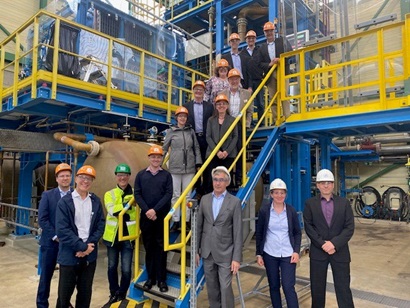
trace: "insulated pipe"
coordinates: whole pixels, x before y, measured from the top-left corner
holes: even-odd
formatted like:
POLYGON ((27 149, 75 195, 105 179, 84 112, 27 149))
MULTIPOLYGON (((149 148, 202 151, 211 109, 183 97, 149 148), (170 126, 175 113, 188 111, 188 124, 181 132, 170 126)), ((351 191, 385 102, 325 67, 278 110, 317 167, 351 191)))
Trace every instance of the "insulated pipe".
POLYGON ((237 27, 238 25, 238 33, 241 39, 242 42, 243 40, 244 42, 247 29, 246 30, 247 22, 247 17, 251 15, 254 16, 267 16, 268 14, 268 7, 252 6, 248 7, 246 7, 241 10, 238 14, 237 27))
MULTIPOLYGON (((100 146, 98 142, 94 141, 89 141, 87 145, 79 141, 74 140, 63 133, 56 133, 55 132, 54 137, 56 140, 61 142, 74 148, 75 150, 80 151, 86 151, 89 156, 97 156, 100 150, 100 146)), ((109 139, 107 138, 103 138, 107 140, 109 139)), ((78 136, 80 135, 76 135, 74 136, 78 136)), ((85 140, 85 135, 84 138, 85 140)))
POLYGON ((245 41, 245 39, 247 28, 247 19, 245 18, 238 18, 237 23, 238 31, 239 37, 240 35, 240 40, 241 42, 245 41))

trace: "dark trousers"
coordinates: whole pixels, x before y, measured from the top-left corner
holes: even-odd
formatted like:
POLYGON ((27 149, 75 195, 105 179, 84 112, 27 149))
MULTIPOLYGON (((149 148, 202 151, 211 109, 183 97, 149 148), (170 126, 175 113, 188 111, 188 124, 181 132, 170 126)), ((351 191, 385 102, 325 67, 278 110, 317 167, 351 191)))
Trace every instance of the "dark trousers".
POLYGON ((295 277, 296 267, 296 263, 290 263, 291 257, 274 257, 264 252, 263 254, 263 258, 266 270, 269 285, 271 301, 274 308, 282 308, 282 303, 280 291, 281 284, 288 308, 295 308, 299 307, 297 295, 295 289, 296 278, 295 277))
POLYGON ((60 265, 60 273, 58 291, 57 308, 68 308, 70 305, 70 300, 75 288, 77 289, 77 294, 75 304, 75 308, 89 308, 91 300, 93 279, 96 267, 96 261, 88 263, 87 261, 81 260, 80 264, 73 266, 68 266, 60 265))
POLYGON ((40 251, 41 255, 40 266, 41 270, 39 283, 38 288, 36 301, 37 303, 37 308, 45 308, 49 307, 48 297, 49 298, 51 282, 57 261, 58 249, 59 246, 57 241, 51 246, 40 246, 40 251))
MULTIPOLYGON (((235 178, 236 184, 240 185, 242 180, 242 170, 243 166, 242 161, 242 155, 246 155, 244 151, 241 156, 239 158, 236 163, 235 170, 235 178)), ((237 126, 238 128, 238 137, 237 148, 238 154, 242 148, 243 144, 242 135, 242 124, 240 121, 237 126)))
MULTIPOLYGON (((258 108, 257 109, 258 116, 258 120, 261 118, 264 112, 265 108, 265 103, 263 97, 264 92, 263 87, 262 89, 257 95, 254 100, 254 107, 258 108)), ((261 80, 252 80, 251 83, 252 90, 255 91, 259 86, 261 82, 261 80)))
MULTIPOLYGON (((208 175, 205 171, 202 176, 202 180, 201 178, 199 178, 194 186, 198 194, 203 195, 204 195, 206 190, 206 186, 209 181, 208 179, 208 175)), ((207 142, 206 140, 205 133, 201 134, 196 134, 196 137, 199 144, 202 162, 204 163, 206 159, 207 142)))
POLYGON ((312 308, 325 308, 326 289, 328 265, 330 263, 332 270, 334 284, 338 307, 349 308, 353 308, 354 306, 353 299, 350 287, 350 262, 336 262, 331 256, 326 260, 318 260, 310 259, 310 278, 311 286, 312 308))
POLYGON ((126 296, 131 281, 132 275, 133 244, 131 241, 116 241, 113 246, 107 244, 108 269, 107 273, 108 277, 110 293, 111 295, 118 294, 122 296, 126 296), (119 285, 118 269, 120 254, 121 256, 121 279, 119 285))
POLYGON ((150 220, 144 216, 141 216, 140 224, 141 224, 142 237, 143 243, 146 253, 145 260, 148 278, 155 282, 166 282, 166 269, 167 253, 164 249, 164 237, 163 239, 164 228, 163 221, 164 217, 159 217, 154 221, 150 220))

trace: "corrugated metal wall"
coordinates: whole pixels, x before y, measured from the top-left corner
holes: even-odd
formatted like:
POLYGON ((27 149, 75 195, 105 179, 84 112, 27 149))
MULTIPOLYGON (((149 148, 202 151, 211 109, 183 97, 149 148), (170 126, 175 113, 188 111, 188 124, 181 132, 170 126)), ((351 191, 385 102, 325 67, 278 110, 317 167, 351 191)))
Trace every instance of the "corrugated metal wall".
MULTIPOLYGON (((0 23, 7 31, 11 33, 21 26, 23 22, 27 21, 32 16, 39 11, 40 4, 40 0, 18 0, 20 1, 12 0, 2 0, 0 4, 1 4, 0 15, 0 23)), ((0 30, 0 42, 7 38, 7 34, 0 30)), ((14 54, 14 50, 7 50, 5 51, 14 54)), ((24 44, 26 38, 22 38, 21 42, 24 44)), ((11 44, 10 49, 12 49, 13 44, 11 44)))

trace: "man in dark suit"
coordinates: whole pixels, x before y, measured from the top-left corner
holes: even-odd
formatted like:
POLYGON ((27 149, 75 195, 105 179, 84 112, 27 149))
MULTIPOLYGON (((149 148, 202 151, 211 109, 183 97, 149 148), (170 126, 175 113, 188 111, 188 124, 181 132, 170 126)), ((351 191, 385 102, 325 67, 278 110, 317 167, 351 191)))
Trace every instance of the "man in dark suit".
POLYGON ((243 88, 248 88, 249 85, 246 82, 245 77, 247 74, 246 69, 246 65, 245 60, 242 53, 239 51, 240 37, 237 33, 232 33, 229 38, 229 44, 231 48, 230 52, 226 53, 227 54, 222 55, 222 59, 226 59, 228 61, 230 68, 233 68, 238 69, 241 75, 241 84, 243 88))
MULTIPOLYGON (((275 31, 276 27, 274 23, 270 22, 266 22, 263 28, 266 39, 266 42, 261 45, 258 51, 257 56, 257 62, 259 63, 259 67, 263 70, 265 76, 268 73, 272 66, 279 63, 279 58, 281 54, 287 51, 290 51, 289 47, 286 41, 281 37, 275 38, 275 31)), ((267 82, 267 86, 269 94, 271 100, 277 91, 277 73, 275 70, 267 82)), ((290 114, 290 105, 288 101, 282 103, 282 109, 283 115, 286 119, 290 114)), ((275 102, 272 107, 272 111, 273 121, 276 121, 277 115, 277 105, 275 102)), ((285 70, 289 69, 286 66, 285 70)))
POLYGON ((352 295, 350 287, 350 264, 351 258, 348 243, 354 232, 354 219, 352 210, 349 201, 345 198, 340 197, 333 194, 334 184, 334 177, 331 171, 323 169, 318 172, 316 180, 316 184, 321 194, 309 199, 305 202, 305 207, 303 215, 304 219, 305 230, 311 241, 310 250, 310 274, 312 307, 317 308, 325 307, 326 287, 327 273, 329 264, 331 265, 336 296, 339 307, 348 308, 354 307, 352 295))
POLYGON ((58 185, 56 188, 43 192, 40 200, 38 216, 40 226, 42 230, 40 241, 40 265, 41 271, 36 300, 37 308, 42 308, 49 307, 48 297, 49 298, 51 282, 57 261, 59 245, 59 240, 56 234, 55 224, 56 210, 58 201, 70 191, 70 185, 72 178, 72 171, 71 166, 65 163, 60 163, 55 170, 56 181, 58 185))
MULTIPOLYGON (((244 80, 245 85, 247 85, 247 89, 251 91, 251 95, 258 88, 260 84, 263 77, 263 72, 259 65, 257 61, 257 55, 259 48, 256 44, 256 32, 250 29, 246 34, 245 39, 246 37, 247 47, 241 50, 241 54, 245 68, 244 80)), ((261 118, 264 111, 263 91, 260 91, 258 95, 254 98, 254 106, 257 107, 258 119, 261 118)))
POLYGON ((230 308, 234 307, 234 296, 232 288, 232 276, 238 272, 242 258, 242 216, 241 201, 236 197, 226 191, 226 187, 230 184, 231 178, 228 170, 224 166, 219 166, 212 170, 213 192, 206 195, 201 199, 198 215, 198 247, 196 259, 197 265, 199 265, 199 258, 203 258, 208 297, 210 307, 230 308))
MULTIPOLYGON (((188 109, 188 115, 187 124, 191 125, 195 132, 200 148, 202 162, 205 162, 206 158, 206 152, 208 145, 206 139, 206 132, 208 119, 213 115, 214 109, 213 104, 209 102, 204 100, 205 87, 205 83, 201 80, 197 80, 192 87, 193 91, 193 99, 183 106, 188 109)), ((204 195, 204 184, 209 182, 204 172, 202 185, 199 179, 195 186, 197 193, 204 195)))

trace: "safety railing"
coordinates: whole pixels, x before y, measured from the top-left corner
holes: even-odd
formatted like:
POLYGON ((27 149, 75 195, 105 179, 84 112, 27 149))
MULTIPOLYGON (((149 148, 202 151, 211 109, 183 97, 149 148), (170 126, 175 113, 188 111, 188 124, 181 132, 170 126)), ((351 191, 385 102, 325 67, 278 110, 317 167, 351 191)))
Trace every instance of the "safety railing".
POLYGON ((407 14, 404 21, 329 41, 313 45, 281 55, 280 64, 282 68, 291 58, 296 60, 296 64, 291 74, 285 74, 285 70, 280 69, 281 91, 280 101, 291 100, 296 107, 288 122, 369 112, 369 110, 378 111, 410 106, 408 82, 410 75, 410 16, 407 14), (314 67, 309 67, 308 59, 315 58, 318 64, 314 67), (289 83, 293 85, 291 91, 285 88, 289 83))
POLYGON ((36 235, 41 232, 38 225, 38 210, 33 208, 29 208, 22 206, 5 203, 0 202, 0 221, 5 222, 10 229, 10 231, 20 228, 27 230, 27 234, 31 233, 36 235))
POLYGON ((138 116, 143 117, 144 111, 155 109, 166 113, 167 122, 170 122, 172 112, 190 98, 192 94, 190 87, 185 87, 199 79, 208 79, 207 75, 202 74, 182 65, 139 48, 125 42, 45 11, 40 11, 33 17, 14 32, 4 41, 0 43, 0 100, 7 103, 0 105, 0 113, 4 108, 13 110, 18 104, 18 96, 29 90, 32 99, 37 98, 37 89, 44 84, 51 87, 51 99, 56 99, 58 91, 70 91, 75 90, 83 95, 100 98, 103 104, 102 111, 111 111, 111 103, 115 100, 116 104, 133 104, 138 111, 138 116))
POLYGON ((119 213, 118 218, 118 227, 119 225, 118 233, 118 237, 119 241, 135 240, 136 245, 134 251, 134 279, 138 277, 141 272, 139 265, 139 255, 140 257, 139 250, 139 239, 141 234, 140 229, 140 208, 136 205, 134 195, 128 202, 121 212, 119 213), (130 234, 126 236, 124 234, 124 228, 123 217, 131 206, 137 206, 136 211, 136 226, 135 231, 136 229, 136 234, 130 234))

